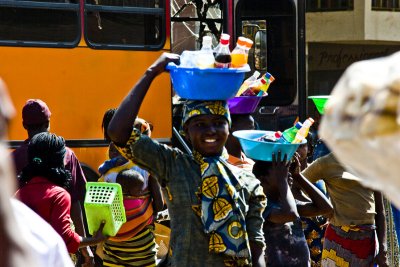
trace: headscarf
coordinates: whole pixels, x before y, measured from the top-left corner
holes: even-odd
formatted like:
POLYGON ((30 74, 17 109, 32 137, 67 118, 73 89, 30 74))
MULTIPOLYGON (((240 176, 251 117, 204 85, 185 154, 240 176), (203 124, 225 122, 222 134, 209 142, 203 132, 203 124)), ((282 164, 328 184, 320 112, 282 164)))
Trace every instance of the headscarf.
POLYGON ((185 103, 183 109, 183 116, 181 128, 181 134, 184 135, 183 129, 183 125, 189 121, 189 119, 199 115, 220 115, 226 118, 228 122, 229 126, 231 126, 231 119, 228 105, 226 101, 204 101, 190 100, 185 103))

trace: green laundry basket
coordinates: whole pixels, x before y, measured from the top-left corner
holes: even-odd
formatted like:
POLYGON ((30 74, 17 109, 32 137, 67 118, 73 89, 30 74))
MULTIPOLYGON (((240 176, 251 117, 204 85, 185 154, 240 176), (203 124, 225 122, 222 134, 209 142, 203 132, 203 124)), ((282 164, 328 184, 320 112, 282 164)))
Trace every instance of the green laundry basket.
POLYGON ((330 96, 328 95, 320 95, 318 96, 309 96, 308 98, 313 100, 314 103, 319 113, 323 115, 324 113, 324 108, 326 104, 329 99, 330 96))
POLYGON ((119 230, 122 224, 126 222, 126 217, 123 202, 122 187, 117 183, 93 182, 86 182, 86 192, 84 204, 89 232, 91 234, 98 230, 102 220, 106 222, 103 229, 103 235, 115 236, 119 230))

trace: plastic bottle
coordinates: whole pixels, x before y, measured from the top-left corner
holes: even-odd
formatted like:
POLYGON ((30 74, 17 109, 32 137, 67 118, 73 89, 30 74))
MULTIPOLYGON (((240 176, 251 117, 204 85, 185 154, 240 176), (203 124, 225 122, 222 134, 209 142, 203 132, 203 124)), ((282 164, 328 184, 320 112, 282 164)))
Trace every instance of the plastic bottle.
POLYGON ((282 137, 282 132, 278 131, 275 132, 269 132, 266 134, 256 139, 257 141, 270 142, 275 142, 282 137))
POLYGON ((271 74, 267 72, 263 77, 265 81, 265 84, 264 81, 260 81, 262 82, 261 86, 259 86, 259 93, 258 91, 257 96, 262 96, 266 94, 268 90, 270 85, 275 79, 271 74))
POLYGON ((262 88, 266 87, 267 81, 265 78, 266 77, 261 77, 251 84, 250 83, 249 89, 243 94, 247 95, 251 95, 260 96, 264 95, 262 88))
POLYGON ((222 34, 218 48, 215 52, 215 67, 218 68, 229 68, 231 64, 231 54, 229 48, 229 42, 230 36, 227 34, 222 34))
POLYGON ((257 80, 260 74, 260 72, 256 71, 254 71, 253 75, 248 78, 244 81, 239 89, 237 94, 236 95, 236 96, 240 96, 246 89, 248 89, 251 84, 257 80))
POLYGON ((196 67, 196 63, 195 61, 197 57, 197 52, 199 51, 192 51, 186 50, 184 51, 183 51, 180 57, 180 67, 188 68, 192 68, 196 67))
POLYGON ((299 129, 301 129, 302 125, 302 123, 301 122, 297 122, 293 127, 287 129, 282 133, 282 137, 280 139, 276 140, 281 143, 292 143, 295 138, 296 135, 299 129))
POLYGON ((234 68, 238 68, 242 67, 246 64, 247 64, 248 55, 246 53, 246 38, 244 37, 239 37, 237 41, 237 43, 236 47, 232 50, 231 55, 231 67, 234 68))
POLYGON ((311 126, 314 122, 314 121, 311 117, 305 120, 307 121, 304 122, 302 127, 298 131, 296 134, 295 138, 292 142, 293 144, 300 143, 306 138, 309 132, 309 130, 311 126))
POLYGON ((214 68, 214 64, 215 62, 212 47, 212 38, 209 36, 203 36, 202 47, 198 52, 196 56, 196 66, 200 68, 214 68))

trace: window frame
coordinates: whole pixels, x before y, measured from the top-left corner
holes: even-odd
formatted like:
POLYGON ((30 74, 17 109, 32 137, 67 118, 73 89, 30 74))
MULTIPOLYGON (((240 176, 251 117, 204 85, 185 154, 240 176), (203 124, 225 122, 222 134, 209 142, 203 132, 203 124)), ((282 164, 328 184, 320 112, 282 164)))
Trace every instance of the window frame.
POLYGON ((372 0, 371 3, 371 10, 374 11, 392 11, 399 12, 400 10, 400 0, 389 0, 385 1, 381 0, 372 0), (385 2, 387 3, 382 3, 385 2))
POLYGON ((328 12, 345 11, 349 11, 354 10, 354 0, 345 0, 347 1, 347 5, 342 7, 339 3, 342 0, 318 0, 317 7, 310 7, 312 6, 308 3, 313 0, 306 0, 306 11, 307 13, 318 12, 328 12), (337 5, 333 7, 321 7, 321 3, 323 2, 327 3, 325 2, 329 1, 329 5, 333 6, 336 2, 337 5))
POLYGON ((7 0, 3 1, 0 1, 0 7, 20 8, 31 9, 54 10, 67 10, 76 11, 77 16, 76 33, 76 37, 73 41, 69 42, 65 42, 61 41, 59 42, 41 41, 37 41, 31 40, 32 41, 10 40, 0 40, 0 46, 40 47, 66 48, 71 48, 76 47, 79 43, 81 39, 82 34, 81 29, 81 14, 80 16, 81 8, 81 3, 54 3, 35 1, 14 1, 7 0))
MULTIPOLYGON (((167 9, 164 7, 156 7, 152 8, 144 7, 131 7, 109 6, 88 4, 85 0, 84 5, 84 38, 87 45, 91 48, 95 49, 118 50, 127 50, 154 51, 162 49, 165 45, 166 39, 166 30, 167 26, 166 15, 167 9), (160 15, 162 23, 160 32, 161 38, 160 37, 161 42, 157 45, 136 45, 128 44, 130 45, 116 44, 98 44, 93 42, 89 40, 88 33, 87 13, 92 11, 103 12, 118 13, 131 14, 160 15)), ((159 6, 164 6, 166 1, 163 1, 163 4, 159 6)))

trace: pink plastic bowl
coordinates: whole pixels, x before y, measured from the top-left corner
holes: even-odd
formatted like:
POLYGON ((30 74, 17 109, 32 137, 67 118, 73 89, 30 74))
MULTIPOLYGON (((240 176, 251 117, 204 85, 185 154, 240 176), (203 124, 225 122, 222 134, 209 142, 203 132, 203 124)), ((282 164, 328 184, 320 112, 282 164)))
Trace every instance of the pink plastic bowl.
POLYGON ((229 108, 231 114, 250 114, 254 112, 262 98, 262 96, 239 96, 228 100, 228 104, 229 108))

